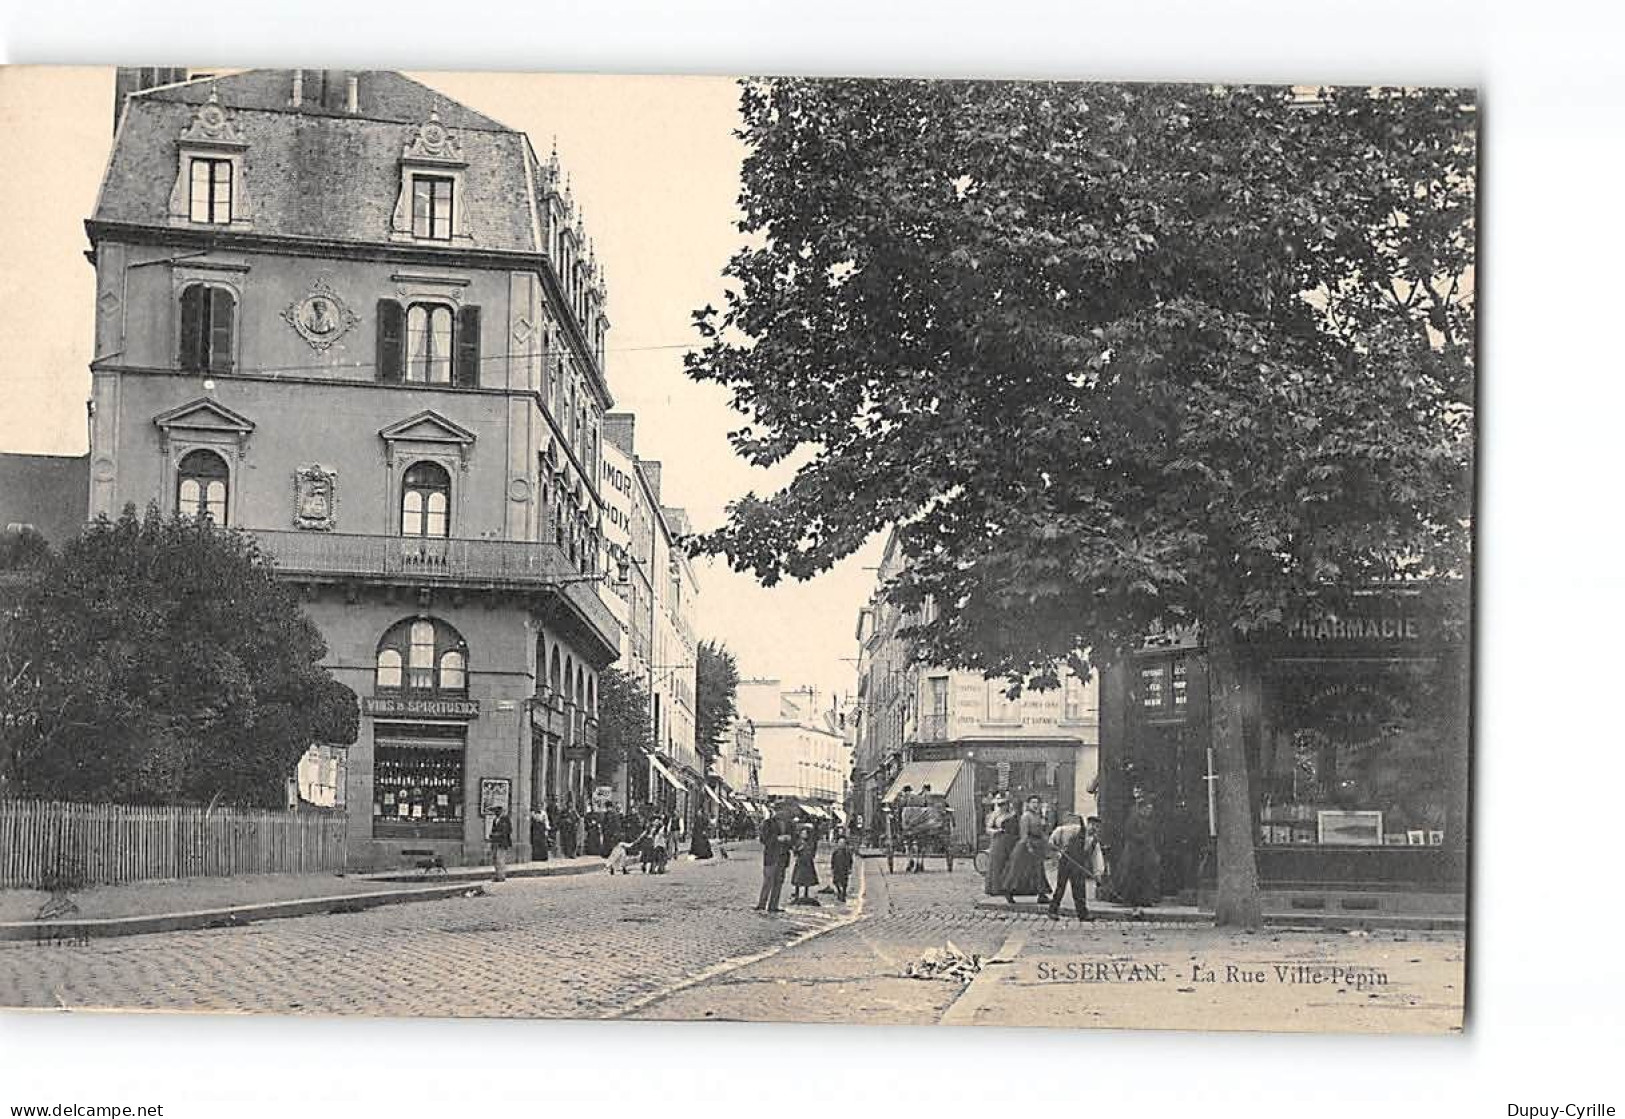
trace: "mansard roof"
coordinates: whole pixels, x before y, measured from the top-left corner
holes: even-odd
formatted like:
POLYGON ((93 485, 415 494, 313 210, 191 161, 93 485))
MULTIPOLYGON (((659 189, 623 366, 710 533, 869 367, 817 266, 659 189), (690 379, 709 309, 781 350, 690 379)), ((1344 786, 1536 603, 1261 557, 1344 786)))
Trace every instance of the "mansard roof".
POLYGON ((357 71, 357 112, 324 109, 310 92, 299 107, 292 104, 293 70, 257 70, 158 87, 128 97, 94 217, 98 222, 167 227, 170 196, 178 169, 180 139, 204 104, 216 97, 244 142, 244 193, 251 202, 255 235, 356 243, 387 243, 401 183, 402 156, 433 112, 456 141, 464 161, 462 206, 471 250, 538 253, 538 165, 524 135, 405 76, 388 71, 357 71))

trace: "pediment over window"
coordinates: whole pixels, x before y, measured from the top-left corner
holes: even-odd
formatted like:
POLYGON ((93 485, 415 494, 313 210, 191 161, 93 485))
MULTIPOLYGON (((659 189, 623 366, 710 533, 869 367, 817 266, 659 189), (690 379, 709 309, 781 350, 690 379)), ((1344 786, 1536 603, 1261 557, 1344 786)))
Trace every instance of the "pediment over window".
POLYGON ((153 420, 166 440, 172 436, 180 436, 191 439, 212 437, 217 440, 241 443, 256 429, 254 422, 209 398, 199 398, 155 416, 153 420))
POLYGON ((402 442, 431 443, 461 446, 465 451, 475 442, 476 436, 466 429, 431 410, 427 410, 381 429, 379 434, 388 443, 402 442))

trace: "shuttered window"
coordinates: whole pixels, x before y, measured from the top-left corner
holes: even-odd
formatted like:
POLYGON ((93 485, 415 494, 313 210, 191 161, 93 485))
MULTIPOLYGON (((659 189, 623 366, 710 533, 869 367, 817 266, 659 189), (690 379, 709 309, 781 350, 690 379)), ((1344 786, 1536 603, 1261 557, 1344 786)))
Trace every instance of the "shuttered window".
POLYGON ((379 300, 377 307, 377 369, 379 381, 476 388, 480 382, 481 347, 479 306, 465 306, 455 311, 447 304, 423 302, 405 305, 393 300, 379 300))
POLYGON ((233 352, 236 302, 231 290, 202 284, 192 284, 184 289, 181 296, 180 365, 184 371, 229 373, 234 367, 233 352))

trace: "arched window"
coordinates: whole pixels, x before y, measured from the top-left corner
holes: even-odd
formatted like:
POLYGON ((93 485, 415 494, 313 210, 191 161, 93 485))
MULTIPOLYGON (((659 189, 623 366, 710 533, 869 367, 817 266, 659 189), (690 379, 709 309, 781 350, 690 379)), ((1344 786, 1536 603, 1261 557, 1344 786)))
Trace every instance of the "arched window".
POLYGON ((379 690, 400 689, 416 692, 466 693, 468 684, 468 651, 466 643, 458 632, 446 623, 431 618, 416 618, 400 622, 386 632, 377 649, 375 685, 379 690))
POLYGON ((187 286, 181 294, 181 312, 179 361, 182 371, 229 373, 233 367, 233 342, 236 302, 233 293, 225 288, 195 282, 187 286))
POLYGON ((451 650, 440 655, 439 688, 444 691, 466 691, 466 662, 463 652, 451 650))
POLYGON ((401 652, 392 648, 386 648, 379 651, 377 659, 376 687, 380 689, 393 688, 401 688, 403 680, 403 664, 401 652))
POLYGON ((227 521, 229 469, 220 455, 208 450, 195 450, 183 456, 178 469, 176 508, 181 516, 194 518, 206 516, 218 525, 225 525, 227 521))
POLYGON ((403 479, 401 529, 402 535, 412 537, 445 537, 449 535, 449 511, 450 477, 444 468, 433 462, 418 462, 408 469, 403 479))
POLYGON ((452 379, 453 339, 453 313, 451 307, 441 304, 422 303, 410 305, 407 315, 407 357, 405 381, 433 384, 450 384, 452 379))

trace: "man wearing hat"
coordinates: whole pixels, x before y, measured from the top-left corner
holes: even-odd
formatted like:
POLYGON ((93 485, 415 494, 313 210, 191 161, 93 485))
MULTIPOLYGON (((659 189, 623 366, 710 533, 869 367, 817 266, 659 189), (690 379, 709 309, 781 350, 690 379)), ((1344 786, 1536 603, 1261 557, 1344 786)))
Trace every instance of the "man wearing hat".
POLYGON ((1048 902, 1048 917, 1057 921, 1062 899, 1069 885, 1072 889, 1076 914, 1080 922, 1093 921, 1087 906, 1087 882, 1096 876, 1096 860, 1098 856, 1098 818, 1091 816, 1086 823, 1077 813, 1069 813, 1062 824, 1051 832, 1048 845, 1059 854, 1056 887, 1048 902))

